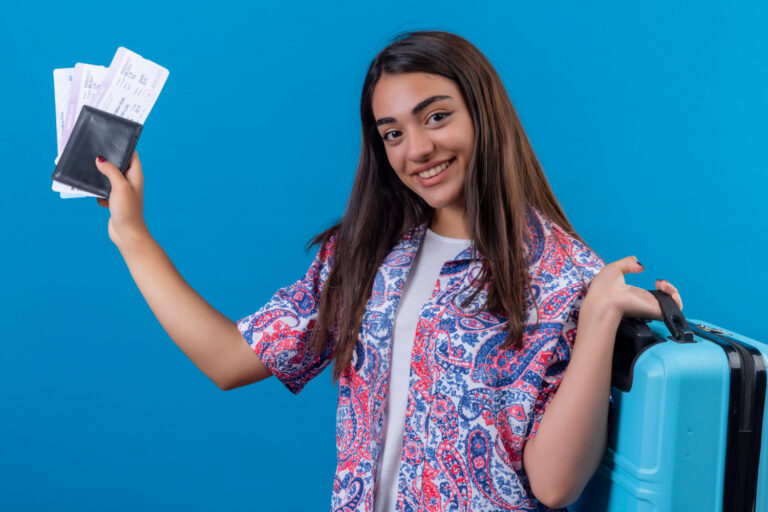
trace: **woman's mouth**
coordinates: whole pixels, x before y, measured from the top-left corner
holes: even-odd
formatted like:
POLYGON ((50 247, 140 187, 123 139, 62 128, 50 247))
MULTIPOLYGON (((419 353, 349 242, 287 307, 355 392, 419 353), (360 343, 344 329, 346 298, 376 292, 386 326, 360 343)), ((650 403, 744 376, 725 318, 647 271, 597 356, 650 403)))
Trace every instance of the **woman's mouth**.
POLYGON ((429 187, 437 185, 442 182, 447 175, 450 175, 445 171, 452 169, 452 165, 455 161, 457 157, 454 157, 429 169, 414 175, 414 176, 419 184, 424 187, 429 187))
POLYGON ((437 175, 444 171, 455 159, 455 157, 432 168, 417 174, 420 178, 427 179, 437 175))

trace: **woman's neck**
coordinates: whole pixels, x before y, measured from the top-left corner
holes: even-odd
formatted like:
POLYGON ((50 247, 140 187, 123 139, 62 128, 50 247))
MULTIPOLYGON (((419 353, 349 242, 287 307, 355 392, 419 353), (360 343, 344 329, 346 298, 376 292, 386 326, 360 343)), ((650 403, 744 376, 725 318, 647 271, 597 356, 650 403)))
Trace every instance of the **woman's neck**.
POLYGON ((470 239, 468 223, 465 209, 457 210, 446 208, 436 209, 429 227, 432 231, 439 235, 450 238, 465 239, 470 239))

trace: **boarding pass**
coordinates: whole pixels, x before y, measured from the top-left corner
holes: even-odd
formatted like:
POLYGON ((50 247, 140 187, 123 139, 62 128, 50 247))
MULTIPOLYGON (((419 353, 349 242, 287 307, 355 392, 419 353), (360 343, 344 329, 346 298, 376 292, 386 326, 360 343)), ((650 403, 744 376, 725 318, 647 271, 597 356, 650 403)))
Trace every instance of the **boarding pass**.
MULTIPOLYGON (((121 46, 117 51, 109 67, 79 63, 73 68, 54 69, 54 79, 57 143, 56 164, 65 147, 82 107, 88 105, 133 121, 144 124, 166 81, 169 73, 167 69, 121 46)), ((62 198, 94 196, 90 193, 53 180, 52 190, 59 192, 62 198)))

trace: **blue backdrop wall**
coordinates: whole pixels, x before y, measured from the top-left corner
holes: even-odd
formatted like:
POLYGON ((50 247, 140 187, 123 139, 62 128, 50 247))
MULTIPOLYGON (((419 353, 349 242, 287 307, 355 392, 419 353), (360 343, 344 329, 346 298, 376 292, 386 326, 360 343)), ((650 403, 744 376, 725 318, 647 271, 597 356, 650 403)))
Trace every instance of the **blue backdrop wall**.
POLYGON ((145 172, 145 213, 149 228, 191 285, 223 313, 236 320, 259 308, 276 289, 301 277, 312 256, 302 250, 309 237, 334 221, 343 211, 359 151, 358 100, 364 74, 370 59, 401 30, 427 28, 454 31, 473 41, 497 67, 554 189, 576 229, 607 262, 634 253, 648 269, 629 282, 650 289, 656 277, 669 279, 681 289, 688 318, 703 318, 756 338, 768 339, 764 315, 766 279, 762 271, 768 221, 766 207, 768 102, 765 96, 768 11, 764 3, 717 0, 628 4, 588 1, 573 5, 527 2, 487 2, 470 9, 468 2, 215 2, 6 2, 0 15, 3 186, 0 192, 2 293, 0 337, 0 510, 212 510, 224 507, 257 510, 327 510, 335 465, 335 391, 328 371, 295 397, 274 379, 228 392, 219 391, 170 341, 145 304, 106 230, 108 213, 92 199, 63 200, 49 189, 56 149, 52 70, 79 62, 108 65, 118 46, 124 46, 170 69, 169 80, 147 122, 138 146, 145 172))

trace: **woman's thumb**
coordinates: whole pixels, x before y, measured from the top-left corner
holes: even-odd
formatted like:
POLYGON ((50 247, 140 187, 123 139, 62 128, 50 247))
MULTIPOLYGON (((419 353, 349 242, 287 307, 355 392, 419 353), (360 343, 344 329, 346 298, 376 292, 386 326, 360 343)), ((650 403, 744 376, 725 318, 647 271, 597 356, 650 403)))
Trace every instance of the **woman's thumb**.
POLYGON ((125 179, 121 171, 113 164, 107 161, 103 156, 99 155, 95 160, 96 168, 103 174, 108 178, 113 187, 117 181, 125 179))
POLYGON ((628 256, 618 261, 620 268, 623 274, 634 273, 639 273, 643 271, 644 267, 638 260, 635 256, 628 256))
POLYGON ((645 270, 645 268, 635 256, 631 256, 633 257, 630 257, 630 264, 634 265, 634 269, 633 271, 637 273, 641 272, 645 270))

